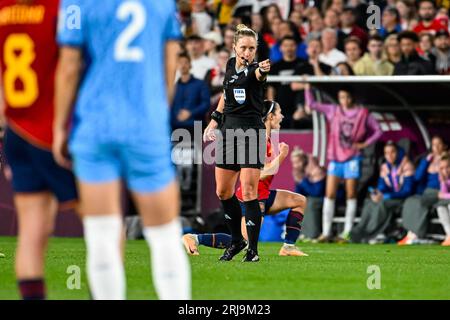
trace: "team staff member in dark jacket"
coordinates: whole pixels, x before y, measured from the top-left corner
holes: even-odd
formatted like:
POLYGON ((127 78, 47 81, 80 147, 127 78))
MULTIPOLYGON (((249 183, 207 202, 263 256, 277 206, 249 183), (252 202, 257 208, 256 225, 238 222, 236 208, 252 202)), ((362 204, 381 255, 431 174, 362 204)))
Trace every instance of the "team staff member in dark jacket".
POLYGON ((216 192, 223 205, 226 220, 232 236, 232 244, 225 251, 220 260, 229 261, 246 246, 246 242, 243 238, 241 231, 241 218, 242 214, 238 199, 234 196, 236 183, 240 172, 240 178, 246 215, 246 222, 249 246, 243 261, 259 261, 257 246, 261 222, 261 212, 258 202, 258 183, 265 160, 265 127, 263 121, 264 86, 267 74, 270 70, 270 61, 254 62, 257 48, 257 34, 251 29, 243 25, 238 25, 234 40, 235 57, 228 60, 224 82, 224 91, 217 108, 211 116, 212 120, 206 129, 204 135, 204 140, 216 140, 216 129, 220 129, 221 134, 217 136, 215 177, 216 175, 216 192), (231 131, 234 135, 233 139, 225 136, 231 131), (247 140, 250 135, 254 136, 247 140))
POLYGON ((422 75, 435 74, 434 67, 430 62, 426 60, 419 56, 415 48, 416 48, 418 41, 418 37, 416 33, 409 31, 402 31, 398 36, 398 40, 400 44, 401 54, 401 59, 395 66, 394 71, 394 75, 422 75))
POLYGON ((194 121, 201 121, 204 117, 210 106, 210 94, 209 89, 205 81, 196 78, 190 73, 191 65, 191 58, 185 53, 178 54, 178 69, 180 72, 180 78, 176 84, 175 94, 171 109, 171 121, 172 129, 183 128, 194 130, 194 121))

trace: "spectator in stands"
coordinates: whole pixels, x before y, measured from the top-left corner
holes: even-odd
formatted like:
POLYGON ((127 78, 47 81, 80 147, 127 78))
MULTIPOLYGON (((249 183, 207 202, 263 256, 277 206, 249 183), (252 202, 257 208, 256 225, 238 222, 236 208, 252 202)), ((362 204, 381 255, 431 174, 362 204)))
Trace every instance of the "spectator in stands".
POLYGON ((238 1, 239 0, 213 0, 213 11, 216 12, 216 16, 218 21, 218 23, 221 29, 224 30, 230 22, 231 21, 232 15, 234 8, 238 1))
POLYGON ((332 71, 332 75, 347 76, 353 76, 355 75, 353 70, 349 63, 345 62, 341 62, 336 65, 336 66, 332 71))
POLYGON ((392 6, 388 6, 384 9, 382 17, 382 27, 379 31, 378 29, 378 34, 383 38, 381 39, 386 39, 389 35, 401 33, 402 29, 400 22, 400 15, 396 7, 392 6))
POLYGON ((323 18, 323 22, 325 23, 325 27, 328 28, 336 30, 339 29, 339 15, 335 10, 331 9, 327 9, 323 18))
MULTIPOLYGON (((305 5, 305 1, 303 0, 293 0, 292 4, 292 8, 291 13, 293 12, 300 13, 301 15, 302 20, 307 17, 309 12, 308 11, 311 7, 307 5, 305 5)), ((315 7, 316 9, 318 8, 316 7, 315 7)))
POLYGON ((336 49, 337 41, 337 37, 336 30, 329 28, 323 30, 321 39, 322 43, 322 48, 323 50, 319 57, 319 61, 326 64, 331 65, 329 66, 334 67, 340 62, 345 62, 347 59, 346 55, 343 52, 336 49))
POLYGON ((419 46, 417 47, 417 51, 420 57, 430 62, 433 68, 436 64, 436 58, 434 54, 432 53, 434 38, 432 34, 430 33, 421 33, 419 36, 419 46))
POLYGON ((263 40, 259 40, 258 45, 257 60, 259 61, 263 61, 270 58, 269 57, 270 53, 270 49, 266 42, 263 39, 264 37, 262 32, 263 28, 263 20, 262 16, 258 13, 252 13, 251 16, 251 28, 257 33, 258 37, 258 39, 262 39, 263 40))
POLYGON ((361 57, 362 53, 361 46, 361 42, 358 37, 353 36, 349 36, 345 41, 345 46, 344 44, 345 52, 345 53, 347 57, 347 62, 350 66, 353 70, 353 68, 355 64, 361 57))
POLYGON ((213 24, 213 19, 211 15, 207 12, 206 7, 206 0, 191 0, 191 15, 193 26, 193 33, 201 37, 202 37, 212 30, 213 24))
POLYGON ((253 29, 258 34, 262 32, 263 26, 263 20, 262 16, 258 13, 252 13, 251 18, 251 29, 253 29))
POLYGON ((206 56, 216 61, 217 59, 218 52, 219 48, 223 43, 223 41, 222 37, 220 33, 215 31, 211 31, 202 36, 204 40, 204 45, 206 56))
POLYGON ((368 5, 365 0, 348 0, 348 5, 354 8, 355 18, 356 23, 361 29, 366 30, 367 30, 367 23, 368 15, 367 11, 368 5))
POLYGON ((297 30, 302 38, 303 39, 305 38, 307 34, 307 30, 305 30, 305 24, 304 26, 303 16, 301 11, 291 11, 290 15, 289 16, 289 21, 291 21, 295 26, 297 30))
POLYGON ((261 14, 263 18, 263 26, 261 31, 263 36, 262 40, 266 42, 269 47, 273 46, 277 42, 273 30, 273 26, 274 22, 277 23, 275 20, 279 23, 282 19, 281 13, 279 8, 276 4, 272 4, 265 7, 261 10, 261 14))
POLYGON ((400 60, 401 58, 401 53, 400 46, 398 40, 397 35, 390 35, 385 39, 384 46, 384 58, 395 66, 400 60))
POLYGON ((406 198, 413 194, 414 188, 414 169, 413 165, 405 154, 403 150, 390 140, 384 147, 384 161, 380 169, 380 176, 378 180, 377 188, 370 192, 370 197, 365 200, 362 211, 360 222, 355 226, 351 232, 351 238, 352 242, 361 242, 369 241, 370 244, 384 242, 385 236, 384 234, 388 229, 396 212, 401 208, 403 203, 406 198))
POLYGON ((223 36, 224 43, 224 47, 231 53, 231 57, 235 57, 235 53, 233 49, 234 36, 236 29, 230 26, 227 26, 224 30, 224 38, 223 36))
POLYGON ((278 28, 278 33, 277 37, 279 37, 277 43, 270 48, 270 59, 272 63, 276 63, 281 60, 283 55, 281 51, 281 43, 283 39, 289 36, 293 38, 295 42, 295 49, 296 49, 295 53, 297 58, 307 59, 305 48, 306 47, 302 45, 300 35, 298 31, 293 23, 289 21, 282 21, 278 28))
POLYGON ((345 35, 340 29, 340 24, 339 13, 333 9, 330 8, 325 11, 324 17, 323 21, 324 21, 325 28, 329 28, 335 30, 337 37, 337 43, 336 48, 339 50, 344 51, 344 41, 346 37, 346 33, 345 35))
POLYGON ((325 25, 322 16, 318 13, 314 14, 312 14, 309 18, 309 30, 305 40, 307 44, 311 39, 319 39, 321 36, 323 29, 324 31, 325 25))
POLYGON ((322 242, 330 242, 332 234, 331 228, 335 209, 335 203, 338 186, 341 181, 345 181, 346 196, 347 200, 346 203, 345 224, 343 233, 339 237, 340 242, 349 240, 350 232, 353 226, 353 221, 356 214, 357 205, 356 192, 358 180, 361 174, 360 170, 362 158, 361 151, 365 148, 372 144, 381 136, 382 132, 378 123, 369 113, 368 109, 356 105, 350 89, 343 87, 338 92, 338 97, 339 105, 320 103, 314 100, 309 84, 305 84, 305 104, 311 109, 324 113, 329 125, 329 133, 327 151, 327 157, 329 161, 327 176, 326 191, 326 197, 324 201, 323 214, 323 225, 322 234, 318 240, 322 242))
POLYGON ((442 138, 435 135, 432 139, 432 151, 421 159, 416 169, 414 177, 416 188, 416 195, 407 198, 402 209, 402 225, 408 232, 404 238, 397 243, 400 245, 406 245, 418 243, 420 238, 424 238, 427 230, 430 210, 438 201, 438 194, 440 186, 439 179, 439 167, 441 156, 446 149, 446 146, 442 138))
POLYGON ((281 12, 279 6, 273 3, 261 9, 261 12, 263 16, 263 19, 268 22, 269 26, 275 18, 283 19, 282 18, 281 12))
POLYGON ((196 35, 188 37, 186 44, 186 48, 188 52, 191 62, 192 67, 191 72, 194 77, 198 79, 203 80, 208 70, 212 69, 215 65, 215 61, 205 55, 204 40, 200 37, 196 35))
POLYGON ((298 147, 295 146, 291 154, 291 162, 293 170, 293 176, 295 183, 295 192, 303 195, 307 197, 307 208, 306 208, 303 222, 302 235, 308 239, 315 239, 320 235, 321 229, 321 220, 322 204, 325 193, 325 180, 326 176, 325 171, 319 164, 317 158, 314 157, 306 153, 298 147))
POLYGON ((342 12, 340 16, 341 30, 345 35, 346 38, 351 37, 357 37, 360 41, 360 47, 366 48, 367 44, 368 36, 366 32, 358 26, 356 24, 356 17, 353 8, 349 7, 345 7, 342 12))
MULTIPOLYGON (((438 8, 436 16, 436 19, 442 23, 448 26, 449 22, 449 8, 447 8, 442 6, 438 8)), ((450 6, 450 2, 447 1, 449 0, 442 0, 446 2, 447 2, 447 6, 450 6)))
POLYGON ((270 30, 271 30, 270 34, 266 34, 266 37, 265 35, 264 40, 267 44, 269 48, 272 48, 277 42, 280 39, 279 34, 279 28, 283 20, 277 17, 273 19, 270 25, 270 30))
POLYGON ((230 57, 230 53, 225 47, 219 50, 216 61, 217 63, 213 69, 209 70, 205 78, 206 83, 209 85, 211 96, 211 104, 215 109, 219 101, 220 97, 223 92, 223 83, 226 71, 226 65, 230 57))
MULTIPOLYGON (((302 61, 297 67, 295 74, 298 75, 310 75, 319 76, 330 75, 332 70, 330 66, 320 62, 319 58, 322 48, 321 41, 318 39, 310 39, 307 47, 308 61, 302 61)), ((304 83, 296 82, 291 82, 291 89, 296 92, 296 109, 292 117, 293 120, 291 128, 302 129, 312 129, 312 118, 305 112, 304 103, 304 83)))
POLYGON ((416 9, 413 2, 406 0, 400 0, 395 3, 395 5, 400 15, 400 20, 401 30, 411 30, 416 26, 418 22, 416 18, 416 9))
POLYGON ((422 75, 433 74, 435 73, 434 68, 430 62, 420 57, 417 52, 416 48, 418 41, 418 36, 414 32, 408 31, 403 31, 398 35, 398 39, 400 44, 401 55, 401 59, 395 66, 394 71, 394 75, 422 75))
POLYGON ((307 45, 307 49, 308 60, 303 62, 299 65, 299 69, 297 70, 297 74, 304 75, 304 74, 311 75, 321 76, 330 74, 332 67, 324 63, 320 62, 319 58, 322 51, 322 42, 318 39, 311 39, 307 45))
POLYGON ((443 29, 448 29, 447 21, 444 19, 435 19, 436 13, 436 9, 435 4, 433 0, 420 0, 418 4, 419 23, 414 27, 413 31, 417 34, 424 32, 429 32, 435 34, 438 30, 443 29))
POLYGON ((195 120, 203 121, 206 112, 209 108, 210 104, 210 94, 207 84, 202 80, 196 79, 191 73, 191 64, 190 57, 184 53, 180 53, 178 59, 178 69, 180 76, 179 80, 177 81, 175 93, 171 109, 171 121, 172 129, 183 128, 193 130, 195 120))
MULTIPOLYGON (((283 107, 283 112, 285 116, 282 126, 284 128, 290 128, 292 125, 292 116, 296 109, 296 93, 292 90, 289 82, 278 82, 269 84, 267 95, 268 99, 278 101, 283 107)), ((297 44, 295 38, 289 35, 280 40, 282 56, 282 60, 277 62, 271 67, 270 74, 273 75, 294 75, 297 67, 301 61, 296 55, 297 49, 297 44)))
POLYGON ((245 2, 246 1, 248 2, 248 0, 244 0, 245 1, 239 1, 234 10, 231 22, 230 21, 229 25, 236 26, 240 24, 243 24, 250 27, 251 23, 252 5, 246 5, 245 2))
POLYGON ((189 0, 180 0, 177 5, 180 24, 181 24, 181 30, 184 36, 187 37, 192 35, 193 34, 193 30, 191 14, 191 4, 189 0))
POLYGON ((436 206, 437 211, 439 219, 444 229, 446 237, 440 245, 446 246, 450 246, 450 154, 446 153, 441 159, 439 167, 440 185, 440 190, 438 196, 440 200, 439 201, 436 206))
POLYGON ((383 55, 383 41, 381 37, 377 35, 374 35, 369 38, 367 50, 369 51, 352 67, 356 75, 363 75, 367 76, 380 75, 392 75, 394 69, 394 65, 386 59, 383 55))
POLYGON ((344 8, 344 0, 326 0, 322 2, 322 11, 324 11, 324 12, 330 8, 334 10, 339 14, 341 14, 344 8))
POLYGON ((435 68, 438 74, 445 75, 450 75, 450 40, 449 31, 442 29, 437 32, 435 38, 434 42, 435 46, 431 51, 434 55, 436 57, 436 61, 435 68))

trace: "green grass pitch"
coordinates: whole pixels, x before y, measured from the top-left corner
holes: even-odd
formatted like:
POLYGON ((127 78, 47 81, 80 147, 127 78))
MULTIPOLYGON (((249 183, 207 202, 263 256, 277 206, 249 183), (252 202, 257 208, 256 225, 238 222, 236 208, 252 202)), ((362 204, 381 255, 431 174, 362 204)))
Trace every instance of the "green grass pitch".
MULTIPOLYGON (((193 299, 388 299, 450 299, 450 248, 433 245, 399 247, 395 245, 369 245, 299 244, 310 257, 278 257, 279 243, 262 243, 259 250, 261 259, 259 263, 240 263, 242 253, 230 262, 219 262, 218 258, 222 251, 203 247, 200 248, 200 256, 190 257, 193 277, 193 299), (367 271, 370 265, 379 266, 381 288, 369 290, 367 286, 368 278, 375 275, 367 271)), ((46 267, 46 276, 49 299, 88 299, 84 244, 82 239, 53 238, 50 242, 46 267), (75 273, 67 273, 68 268, 73 265, 80 267, 81 288, 69 290, 66 281, 75 273)), ((127 241, 126 260, 128 299, 155 299, 156 295, 151 283, 149 255, 145 241, 127 241)), ((0 237, 0 251, 7 256, 0 259, 0 299, 18 299, 14 271, 14 252, 17 238, 7 237, 0 237)))

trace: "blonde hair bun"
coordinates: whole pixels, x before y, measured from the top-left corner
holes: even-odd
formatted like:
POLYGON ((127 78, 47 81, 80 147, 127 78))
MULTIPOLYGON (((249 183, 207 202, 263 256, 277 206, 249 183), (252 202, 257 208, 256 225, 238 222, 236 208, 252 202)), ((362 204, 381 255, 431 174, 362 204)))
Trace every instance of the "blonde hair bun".
POLYGON ((244 24, 240 24, 236 26, 236 30, 239 31, 247 29, 248 29, 252 30, 244 24))
POLYGON ((236 44, 240 38, 247 36, 253 37, 256 41, 258 41, 258 37, 257 33, 250 28, 248 27, 244 24, 240 24, 236 26, 236 31, 234 37, 234 43, 236 44))

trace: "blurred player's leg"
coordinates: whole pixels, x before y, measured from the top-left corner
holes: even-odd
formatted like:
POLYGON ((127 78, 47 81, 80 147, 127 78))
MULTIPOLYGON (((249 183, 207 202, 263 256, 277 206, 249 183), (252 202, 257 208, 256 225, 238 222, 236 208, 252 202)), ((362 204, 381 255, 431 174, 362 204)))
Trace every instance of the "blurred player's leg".
POLYGON ((339 182, 340 179, 336 176, 328 175, 326 185, 326 197, 324 198, 324 202, 322 214, 323 215, 322 228, 322 234, 319 239, 321 241, 328 241, 331 237, 332 221, 334 216, 336 195, 339 182))
POLYGON ((345 182, 347 200, 346 200, 345 223, 343 232, 340 237, 344 241, 350 241, 350 233, 353 226, 354 219, 356 215, 357 207, 356 191, 357 183, 357 179, 346 179, 345 182))
POLYGON ((80 211, 83 215, 83 219, 85 238, 87 249, 87 264, 88 278, 92 296, 97 300, 121 300, 126 298, 126 292, 125 273, 120 248, 123 229, 120 204, 120 181, 114 181, 107 183, 90 184, 81 182, 79 183, 80 197, 80 211))
POLYGON ((16 275, 21 296, 24 300, 37 299, 45 299, 44 266, 45 253, 48 241, 48 236, 53 232, 54 220, 57 210, 57 201, 50 192, 41 192, 41 193, 25 194, 16 194, 14 199, 18 215, 18 240, 16 256, 16 275))
POLYGON ((5 138, 5 154, 11 169, 15 205, 18 213, 19 227, 18 242, 16 260, 16 271, 18 283, 21 294, 24 299, 45 299, 44 272, 44 261, 48 238, 52 232, 57 209, 57 199, 62 204, 68 204, 76 199, 76 189, 72 173, 56 165, 50 152, 44 149, 38 148, 17 134, 12 129, 8 129, 5 138))
POLYGON ((178 218, 180 207, 180 197, 178 184, 174 181, 159 191, 151 193, 142 193, 134 192, 133 195, 136 205, 142 217, 143 225, 144 229, 143 233, 151 249, 151 258, 153 279, 158 297, 163 300, 184 300, 191 299, 191 279, 189 262, 183 248, 180 238, 182 231, 181 223, 178 218))

